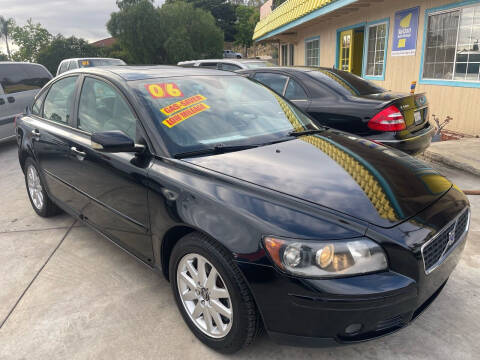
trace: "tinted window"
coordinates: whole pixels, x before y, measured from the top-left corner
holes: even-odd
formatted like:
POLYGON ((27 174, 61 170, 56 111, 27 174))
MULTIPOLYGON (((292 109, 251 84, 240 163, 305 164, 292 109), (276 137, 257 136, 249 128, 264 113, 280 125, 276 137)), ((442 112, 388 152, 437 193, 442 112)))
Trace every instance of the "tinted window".
POLYGON ((306 73, 307 75, 319 81, 328 87, 343 94, 358 96, 382 93, 386 91, 386 90, 378 86, 373 83, 348 72, 331 69, 327 70, 323 69, 317 69, 306 73))
POLYGON ((68 123, 74 98, 74 94, 77 77, 75 76, 71 76, 55 82, 51 87, 45 99, 44 108, 44 118, 57 122, 64 123, 68 123))
POLYGON ((38 89, 42 88, 51 78, 51 75, 42 66, 30 64, 17 64, 14 63, 10 64, 0 64, 0 81, 5 93, 8 94, 38 89))
POLYGON ((172 154, 208 148, 221 144, 228 145, 260 144, 289 138, 288 134, 294 130, 301 130, 316 127, 309 118, 272 91, 267 88, 240 76, 198 76, 152 79, 130 82, 142 102, 150 113, 161 136, 172 154))
POLYGON ((121 130, 135 140, 136 132, 136 118, 132 113, 128 105, 118 91, 108 84, 99 80, 87 77, 84 82, 80 98, 78 117, 78 128, 91 133, 112 130, 121 130))
POLYGON ((69 62, 67 61, 63 61, 60 65, 59 67, 58 74, 60 74, 66 71, 67 67, 69 62))
POLYGON ((208 68, 217 69, 217 63, 215 62, 209 62, 207 63, 200 63, 199 65, 200 67, 204 67, 208 68))
POLYGON ((301 100, 307 99, 307 96, 304 90, 298 83, 298 82, 291 78, 290 79, 286 89, 285 96, 287 98, 291 100, 298 100, 303 99, 301 100))
POLYGON ((283 94, 283 91, 288 77, 283 75, 270 73, 257 73, 254 75, 254 79, 264 84, 280 94, 283 94))
POLYGON ((46 92, 44 92, 41 96, 37 98, 32 107, 32 114, 39 116, 41 116, 41 109, 43 102, 44 101, 46 92))
POLYGON ((229 71, 235 71, 241 69, 239 66, 233 64, 223 63, 222 65, 221 63, 222 70, 229 71))
POLYGON ((89 59, 77 60, 78 66, 79 67, 83 68, 88 67, 111 66, 122 65, 126 65, 126 64, 123 60, 117 59, 104 59, 92 58, 94 59, 89 59))

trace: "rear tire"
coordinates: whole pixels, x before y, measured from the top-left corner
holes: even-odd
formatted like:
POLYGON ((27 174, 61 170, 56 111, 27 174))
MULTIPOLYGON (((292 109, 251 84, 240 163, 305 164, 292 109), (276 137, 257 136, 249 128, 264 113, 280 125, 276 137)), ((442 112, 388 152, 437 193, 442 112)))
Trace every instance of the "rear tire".
POLYGON ((45 217, 51 217, 60 213, 61 211, 59 207, 51 200, 46 191, 38 170, 36 163, 31 158, 27 158, 24 164, 26 189, 27 187, 27 193, 34 211, 40 216, 45 217))
POLYGON ((252 343, 260 331, 261 327, 261 321, 252 296, 239 269, 232 259, 230 254, 221 246, 204 235, 196 232, 185 235, 175 246, 170 257, 169 274, 171 285, 177 305, 186 323, 198 339, 211 348, 222 353, 233 353, 252 343))

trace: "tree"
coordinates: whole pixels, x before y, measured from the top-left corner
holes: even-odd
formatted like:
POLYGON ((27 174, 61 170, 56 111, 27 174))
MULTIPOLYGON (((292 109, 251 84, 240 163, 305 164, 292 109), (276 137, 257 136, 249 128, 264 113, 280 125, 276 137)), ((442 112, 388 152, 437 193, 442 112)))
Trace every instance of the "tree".
POLYGON ((215 25, 215 20, 211 14, 206 11, 195 7, 191 4, 179 1, 165 4, 158 10, 161 20, 161 30, 165 37, 163 44, 164 51, 167 63, 174 64, 180 61, 190 59, 217 58, 222 56, 223 46, 223 32, 215 25))
POLYGON ((185 2, 190 3, 197 8, 199 8, 211 13, 214 19, 216 24, 224 33, 224 40, 229 42, 234 41, 235 31, 236 14, 235 13, 236 5, 233 0, 228 1, 226 0, 167 0, 167 4, 181 1, 185 2))
POLYGON ((0 52, 0 61, 7 61, 9 60, 7 55, 4 54, 0 52))
POLYGON ((259 10, 254 7, 239 5, 236 10, 237 21, 236 28, 235 43, 244 47, 245 51, 245 56, 247 56, 247 48, 254 44, 252 39, 256 23, 259 21, 259 10))
POLYGON ((7 52, 8 60, 11 60, 11 55, 8 41, 8 37, 10 33, 10 29, 14 26, 14 20, 10 18, 6 19, 2 16, 0 16, 0 40, 3 36, 5 39, 5 43, 7 52))
POLYGON ((273 10, 279 6, 287 0, 273 0, 272 6, 272 10, 273 10))
POLYGON ((107 24, 107 28, 111 35, 119 41, 121 48, 126 50, 129 54, 134 63, 151 64, 160 63, 164 55, 162 51, 162 44, 165 40, 165 37, 160 30, 160 24, 161 20, 158 13, 150 0, 125 0, 123 1, 116 1, 120 11, 112 13, 110 19, 107 24))
POLYGON ((34 24, 32 19, 28 19, 26 26, 14 26, 11 33, 11 37, 19 49, 13 54, 13 59, 17 61, 24 61, 35 62, 41 49, 48 45, 52 36, 46 29, 42 27, 40 23, 34 24))
POLYGON ((131 64, 135 62, 134 61, 132 57, 128 51, 121 47, 120 42, 116 42, 112 45, 107 47, 103 47, 99 49, 100 51, 100 56, 105 57, 116 58, 124 60, 127 64, 131 64))
POLYGON ((73 37, 66 38, 60 34, 57 34, 47 46, 40 50, 36 59, 37 62, 45 66, 52 74, 56 73, 58 65, 63 59, 79 57, 93 57, 98 56, 101 50, 91 45, 84 39, 73 37))

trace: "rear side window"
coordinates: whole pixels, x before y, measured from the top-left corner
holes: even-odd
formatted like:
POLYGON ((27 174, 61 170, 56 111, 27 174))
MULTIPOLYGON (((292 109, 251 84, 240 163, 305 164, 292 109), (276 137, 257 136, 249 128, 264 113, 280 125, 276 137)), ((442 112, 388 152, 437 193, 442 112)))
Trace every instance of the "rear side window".
POLYGON ((285 96, 287 99, 294 100, 303 100, 307 99, 307 96, 304 90, 299 84, 298 82, 291 78, 290 79, 286 89, 285 96))
POLYGON ((217 63, 215 62, 210 62, 206 63, 200 63, 199 66, 202 67, 214 69, 217 69, 217 63))
POLYGON ((46 69, 41 66, 32 64, 19 64, 13 63, 11 64, 0 64, 0 82, 4 90, 5 94, 9 94, 26 91, 38 89, 42 88, 51 78, 51 76, 46 69))
POLYGON ((78 128, 90 133, 114 130, 118 130, 122 131, 133 139, 136 139, 136 119, 125 100, 116 89, 103 81, 87 77, 84 82, 80 98, 78 114, 78 128))
POLYGON ((285 87, 288 77, 283 75, 270 73, 257 73, 254 75, 254 79, 269 87, 279 94, 283 96, 283 91, 285 87))
POLYGON ((76 84, 77 76, 70 76, 55 82, 51 87, 45 99, 44 108, 44 118, 57 122, 66 124, 68 123, 74 98, 75 84, 76 84))
POLYGON ((58 74, 60 74, 66 71, 67 69, 68 63, 70 62, 66 61, 63 61, 60 65, 58 72, 58 74))
POLYGON ((226 63, 222 63, 221 65, 221 69, 225 71, 235 71, 241 69, 240 66, 233 64, 226 63))

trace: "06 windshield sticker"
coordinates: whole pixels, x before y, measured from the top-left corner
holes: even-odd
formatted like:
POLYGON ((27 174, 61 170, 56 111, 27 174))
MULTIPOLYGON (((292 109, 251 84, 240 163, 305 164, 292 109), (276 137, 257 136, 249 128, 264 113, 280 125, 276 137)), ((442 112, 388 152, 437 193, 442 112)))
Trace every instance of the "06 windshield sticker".
POLYGON ((206 100, 207 98, 202 95, 198 94, 171 104, 159 110, 165 115, 168 116, 179 111, 184 109, 190 106, 206 100))
POLYGON ((150 95, 155 99, 164 98, 179 97, 183 97, 184 95, 177 85, 174 83, 159 83, 157 84, 146 84, 145 86, 150 95))
POLYGON ((162 123, 168 127, 169 128, 171 128, 177 125, 183 121, 208 109, 210 108, 209 106, 204 103, 199 103, 181 111, 177 113, 162 121, 162 123))

